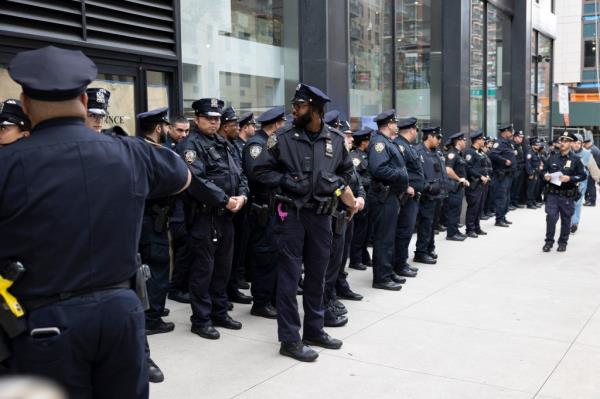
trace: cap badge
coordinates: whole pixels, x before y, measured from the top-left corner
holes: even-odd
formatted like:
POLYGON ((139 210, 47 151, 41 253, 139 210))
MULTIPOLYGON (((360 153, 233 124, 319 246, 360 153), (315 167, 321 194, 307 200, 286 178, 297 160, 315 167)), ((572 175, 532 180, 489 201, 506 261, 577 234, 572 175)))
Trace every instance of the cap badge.
POLYGON ((103 90, 100 90, 96 92, 96 102, 99 103, 104 104, 105 102, 105 94, 103 90))
POLYGON ((212 98, 211 101, 211 108, 217 108, 218 106, 218 99, 214 98, 212 98))

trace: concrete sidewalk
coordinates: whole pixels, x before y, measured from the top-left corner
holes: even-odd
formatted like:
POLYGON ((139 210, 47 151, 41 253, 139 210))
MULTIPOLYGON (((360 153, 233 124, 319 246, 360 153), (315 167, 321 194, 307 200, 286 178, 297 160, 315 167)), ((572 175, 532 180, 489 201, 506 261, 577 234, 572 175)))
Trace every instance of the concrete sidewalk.
POLYGON ((366 296, 362 302, 345 301, 350 321, 346 327, 327 330, 332 336, 344 339, 342 350, 322 350, 316 363, 304 364, 279 355, 275 321, 249 316, 249 305, 236 305, 231 315, 245 325, 241 331, 222 330, 219 341, 208 341, 190 333, 189 306, 173 302, 167 303, 177 330, 172 333, 149 337, 153 358, 165 372, 166 380, 161 384, 151 384, 151 399, 222 398, 440 398, 444 399, 537 398, 600 398, 600 251, 600 208, 583 208, 580 230, 571 237, 567 253, 541 252, 546 223, 543 210, 518 209, 507 216, 514 223, 512 228, 493 227, 493 219, 481 223, 489 235, 461 243, 445 241, 443 233, 437 236, 438 265, 420 265, 419 276, 407 282, 399 293, 371 289, 371 271, 349 270, 352 289, 366 296))

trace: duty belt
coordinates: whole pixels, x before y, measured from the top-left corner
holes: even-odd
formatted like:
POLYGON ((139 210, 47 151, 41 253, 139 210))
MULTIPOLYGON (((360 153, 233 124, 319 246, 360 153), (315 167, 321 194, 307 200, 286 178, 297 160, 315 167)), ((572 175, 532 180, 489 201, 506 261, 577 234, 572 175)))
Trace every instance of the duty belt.
POLYGON ((90 288, 62 293, 46 297, 36 298, 22 301, 26 310, 30 311, 50 305, 59 302, 65 301, 73 298, 87 295, 98 292, 116 289, 131 289, 131 280, 128 279, 119 283, 99 288, 90 288))

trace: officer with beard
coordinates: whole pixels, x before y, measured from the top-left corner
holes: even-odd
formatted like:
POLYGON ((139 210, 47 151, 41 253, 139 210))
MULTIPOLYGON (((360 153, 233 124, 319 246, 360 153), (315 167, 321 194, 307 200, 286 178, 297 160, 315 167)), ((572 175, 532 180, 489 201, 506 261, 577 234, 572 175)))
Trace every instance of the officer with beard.
POLYGON ((258 181, 273 189, 278 189, 282 192, 276 199, 277 222, 275 228, 277 240, 279 273, 277 291, 278 333, 281 344, 280 354, 302 361, 314 361, 319 354, 308 345, 319 346, 330 349, 339 349, 343 342, 333 338, 324 331, 323 286, 325 272, 330 254, 332 241, 331 216, 340 200, 350 207, 350 214, 356 213, 358 206, 349 185, 353 169, 351 158, 344 146, 343 137, 323 123, 324 105, 331 100, 320 89, 300 83, 292 100, 294 122, 270 137, 255 170, 258 181), (304 332, 302 341, 299 332, 301 325, 297 305, 296 294, 303 262, 305 270, 303 290, 304 332))

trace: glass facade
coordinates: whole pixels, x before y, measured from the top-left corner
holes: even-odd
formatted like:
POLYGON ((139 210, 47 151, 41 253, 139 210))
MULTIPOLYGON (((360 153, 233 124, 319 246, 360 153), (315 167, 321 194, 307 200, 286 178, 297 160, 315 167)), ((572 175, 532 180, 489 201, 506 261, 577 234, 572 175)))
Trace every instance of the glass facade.
POLYGON ((104 126, 108 127, 117 125, 124 129, 129 135, 135 135, 136 131, 135 96, 135 78, 132 76, 112 74, 105 74, 99 73, 95 81, 90 84, 90 87, 103 88, 109 90, 111 94, 109 100, 108 117, 105 119, 104 126))
POLYGON ((538 32, 537 69, 537 130, 539 135, 545 136, 549 136, 551 127, 551 110, 552 88, 551 60, 552 56, 552 40, 538 32))
POLYGON ((413 116, 424 122, 431 121, 431 82, 432 78, 430 58, 431 52, 431 0, 414 1, 408 0, 396 0, 395 8, 396 22, 395 32, 396 38, 395 42, 396 98, 396 110, 400 116, 413 116))
POLYGON ((284 105, 286 100, 286 79, 297 84, 299 71, 297 32, 298 26, 298 3, 290 0, 222 0, 212 3, 210 7, 199 7, 195 0, 181 0, 182 71, 184 107, 186 116, 192 116, 191 102, 203 97, 218 97, 224 99, 227 106, 233 106, 239 113, 251 111, 258 115, 270 107, 284 105), (296 34, 287 34, 295 30, 296 34))
POLYGON ((373 126, 372 118, 382 111, 393 107, 393 56, 394 52, 393 29, 393 0, 351 0, 349 4, 350 22, 349 26, 350 44, 349 64, 350 72, 350 116, 352 128, 356 128, 366 125, 373 126))
POLYGON ((511 99, 510 86, 511 65, 509 45, 510 41, 510 18, 496 7, 481 0, 471 0, 471 41, 470 54, 471 58, 470 95, 470 126, 472 130, 483 130, 491 137, 496 137, 498 124, 509 122, 511 118, 510 99, 511 99))

